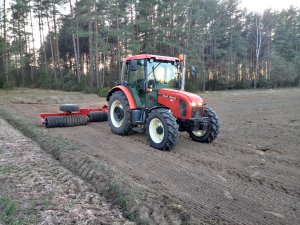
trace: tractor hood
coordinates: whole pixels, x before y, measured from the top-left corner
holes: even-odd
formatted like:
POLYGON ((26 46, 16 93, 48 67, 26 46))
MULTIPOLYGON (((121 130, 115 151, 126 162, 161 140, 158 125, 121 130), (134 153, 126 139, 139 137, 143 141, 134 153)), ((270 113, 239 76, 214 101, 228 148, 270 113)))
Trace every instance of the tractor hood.
POLYGON ((173 115, 177 118, 187 119, 196 117, 192 114, 198 111, 199 111, 200 114, 203 107, 203 101, 201 97, 195 94, 188 92, 184 91, 165 88, 163 88, 158 91, 158 97, 157 99, 159 104, 164 106, 170 109, 171 110, 173 115))
POLYGON ((192 102, 199 103, 203 103, 203 101, 201 97, 193 93, 188 92, 184 91, 171 89, 167 88, 163 88, 158 91, 158 96, 160 96, 166 98, 177 100, 180 99, 184 100, 188 103, 194 103, 192 102))

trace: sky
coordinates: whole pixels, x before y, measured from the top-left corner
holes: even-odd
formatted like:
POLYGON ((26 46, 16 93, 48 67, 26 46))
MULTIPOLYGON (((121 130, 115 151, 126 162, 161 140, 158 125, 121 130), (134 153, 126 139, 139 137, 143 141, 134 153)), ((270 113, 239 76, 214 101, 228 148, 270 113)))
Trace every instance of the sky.
POLYGON ((248 9, 248 11, 252 11, 256 12, 261 13, 266 9, 271 8, 274 10, 278 10, 287 9, 292 5, 296 7, 300 8, 300 0, 241 0, 241 5, 243 9, 244 7, 248 9))

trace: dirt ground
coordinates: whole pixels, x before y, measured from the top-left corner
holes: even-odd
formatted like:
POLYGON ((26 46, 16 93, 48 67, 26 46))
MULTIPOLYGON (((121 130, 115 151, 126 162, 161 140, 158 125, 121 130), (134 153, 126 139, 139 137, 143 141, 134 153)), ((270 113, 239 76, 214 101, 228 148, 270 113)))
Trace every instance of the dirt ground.
MULTIPOLYGON (((165 194, 179 202, 196 218, 203 223, 214 224, 300 224, 300 93, 300 89, 282 89, 278 90, 269 90, 218 92, 207 93, 203 95, 207 105, 217 111, 221 124, 220 134, 213 144, 203 144, 192 141, 186 133, 181 133, 177 147, 172 152, 165 152, 153 149, 148 145, 145 135, 138 133, 124 137, 114 135, 111 131, 108 122, 92 123, 86 126, 67 128, 51 128, 50 132, 66 139, 79 146, 82 151, 103 161, 131 177, 137 182, 152 191, 165 194)), ((83 106, 97 106, 106 100, 93 95, 86 95, 74 93, 28 90, 20 90, 12 92, 0 92, 0 102, 2 106, 23 116, 38 125, 38 112, 57 111, 59 103, 79 103, 83 106)))
POLYGON ((36 143, 29 139, 9 125, 7 122, 0 118, 0 223, 9 224, 41 224, 45 225, 60 224, 113 224, 117 225, 134 223, 126 221, 123 217, 120 209, 114 209, 103 197, 99 196, 91 186, 74 175, 62 166, 48 154, 43 151, 36 143))

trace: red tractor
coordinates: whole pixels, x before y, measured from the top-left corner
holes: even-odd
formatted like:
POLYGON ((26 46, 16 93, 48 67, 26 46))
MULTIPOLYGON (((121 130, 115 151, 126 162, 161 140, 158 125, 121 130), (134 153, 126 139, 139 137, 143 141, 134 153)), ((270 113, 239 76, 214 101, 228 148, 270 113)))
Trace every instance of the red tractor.
POLYGON ((126 57, 123 61, 122 72, 120 75, 120 80, 115 87, 111 89, 107 96, 108 106, 108 119, 112 132, 121 135, 128 135, 135 131, 146 130, 147 138, 151 147, 163 150, 169 150, 175 147, 178 141, 179 131, 187 131, 193 140, 199 142, 210 143, 217 137, 220 127, 218 118, 215 111, 205 106, 202 98, 195 94, 184 91, 185 81, 185 57, 181 55, 179 58, 145 54, 126 57))
POLYGON ((115 87, 110 90, 107 96, 108 106, 104 105, 99 108, 81 108, 77 105, 71 104, 60 105, 60 113, 40 113, 40 123, 48 128, 53 127, 62 127, 84 125, 90 122, 105 121, 108 119, 112 132, 121 135, 128 135, 135 131, 145 131, 150 145, 156 149, 169 150, 175 147, 178 141, 179 131, 187 131, 192 139, 198 142, 210 143, 217 137, 219 130, 219 122, 216 113, 211 109, 206 107, 201 97, 195 94, 184 91, 185 81, 185 58, 182 54, 179 58, 145 54, 127 57, 123 61, 122 72, 120 75, 120 80, 115 87))

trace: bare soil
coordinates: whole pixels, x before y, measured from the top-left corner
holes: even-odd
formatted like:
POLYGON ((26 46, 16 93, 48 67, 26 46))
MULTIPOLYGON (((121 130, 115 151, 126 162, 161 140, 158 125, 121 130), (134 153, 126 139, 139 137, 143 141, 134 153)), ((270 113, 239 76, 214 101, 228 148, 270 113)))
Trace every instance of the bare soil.
MULTIPOLYGON (((151 191, 169 196, 190 212, 200 222, 210 224, 300 224, 300 95, 300 89, 282 89, 276 90, 239 91, 206 93, 203 95, 207 105, 217 111, 221 124, 220 134, 213 144, 204 144, 195 142, 190 139, 187 133, 181 133, 179 143, 175 149, 170 152, 159 151, 150 147, 144 134, 138 133, 125 137, 117 136, 111 132, 108 122, 96 123, 91 123, 86 126, 67 128, 57 128, 49 129, 50 133, 66 139, 77 145, 85 153, 102 160, 119 171, 129 176, 138 183, 151 191)), ((38 125, 38 113, 57 111, 59 103, 65 102, 72 103, 78 103, 83 106, 98 106, 105 102, 105 98, 99 98, 94 95, 86 95, 75 93, 50 92, 23 89, 8 93, 0 92, 0 101, 6 109, 11 110, 38 125)))
POLYGON ((117 208, 113 208, 109 202, 104 198, 98 195, 93 187, 82 180, 63 167, 53 158, 42 150, 36 143, 29 139, 9 125, 7 122, 0 118, 0 216, 1 220, 5 224, 42 224, 46 225, 57 224, 113 224, 117 225, 124 224, 135 224, 124 219, 121 210, 117 208))

